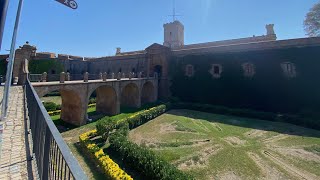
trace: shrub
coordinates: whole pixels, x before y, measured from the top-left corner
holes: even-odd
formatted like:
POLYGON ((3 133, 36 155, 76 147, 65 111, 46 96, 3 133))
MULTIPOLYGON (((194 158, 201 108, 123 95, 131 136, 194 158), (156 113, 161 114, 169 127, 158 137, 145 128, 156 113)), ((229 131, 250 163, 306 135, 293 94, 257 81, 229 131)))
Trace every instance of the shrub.
POLYGON ((132 178, 124 171, 120 168, 118 164, 113 161, 109 156, 105 154, 101 148, 100 148, 89 139, 97 136, 97 130, 93 130, 91 131, 90 131, 80 135, 79 138, 80 144, 82 148, 89 156, 100 169, 108 178, 108 179, 117 180, 132 180, 132 178))
POLYGON ((98 134, 102 136, 105 140, 107 138, 109 133, 114 129, 118 129, 126 124, 130 125, 129 126, 129 130, 137 127, 160 115, 167 111, 169 105, 167 104, 165 105, 161 105, 151 108, 147 110, 136 113, 131 116, 127 118, 122 119, 116 122, 110 118, 106 118, 102 120, 97 123, 96 128, 98 130, 98 134))
POLYGON ((215 113, 229 115, 233 115, 242 117, 253 118, 272 121, 289 123, 305 127, 316 129, 320 129, 320 123, 316 120, 298 116, 299 115, 282 114, 278 114, 270 112, 254 111, 255 110, 245 109, 233 109, 221 106, 216 106, 207 104, 189 103, 180 102, 178 103, 173 103, 172 106, 175 109, 187 109, 194 110, 211 113, 215 113))
POLYGON ((43 102, 43 104, 47 111, 53 111, 57 110, 57 105, 53 102, 43 102))
POLYGON ((111 149, 117 152, 124 162, 128 164, 131 167, 139 172, 144 174, 149 179, 170 180, 174 179, 175 180, 184 180, 193 179, 192 177, 184 173, 158 156, 151 151, 145 148, 139 146, 127 140, 127 138, 120 133, 116 132, 111 135, 109 140, 111 149))

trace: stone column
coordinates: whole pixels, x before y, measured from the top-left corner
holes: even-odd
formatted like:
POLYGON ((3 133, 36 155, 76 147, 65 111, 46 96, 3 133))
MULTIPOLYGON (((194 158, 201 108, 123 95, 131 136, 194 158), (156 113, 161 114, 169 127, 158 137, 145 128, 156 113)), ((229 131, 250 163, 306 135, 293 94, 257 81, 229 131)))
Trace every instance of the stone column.
POLYGON ((105 71, 102 75, 102 80, 105 81, 107 80, 107 73, 105 71))
POLYGON ((118 72, 117 80, 121 80, 121 72, 118 72))
POLYGON ((65 81, 65 76, 66 78, 65 72, 61 72, 60 75, 60 83, 64 83, 65 81))
POLYGON ((84 75, 84 82, 88 82, 89 77, 89 73, 87 72, 85 72, 84 75))
POLYGON ((70 73, 68 71, 66 74, 66 81, 70 81, 70 73))
POLYGON ((47 73, 45 71, 42 75, 41 80, 43 82, 47 82, 47 73))

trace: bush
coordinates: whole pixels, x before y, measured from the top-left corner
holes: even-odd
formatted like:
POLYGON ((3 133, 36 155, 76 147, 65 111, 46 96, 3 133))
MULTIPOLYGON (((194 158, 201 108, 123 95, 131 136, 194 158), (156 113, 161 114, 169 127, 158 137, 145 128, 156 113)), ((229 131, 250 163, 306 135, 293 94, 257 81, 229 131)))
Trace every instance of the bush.
POLYGON ((105 139, 107 138, 110 132, 114 129, 118 129, 122 126, 124 126, 128 124, 130 130, 137 127, 160 115, 167 111, 169 106, 169 104, 165 104, 167 105, 161 105, 151 108, 147 110, 136 113, 129 117, 115 122, 115 121, 110 118, 105 118, 105 119, 98 122, 96 126, 99 135, 100 135, 105 139))
POLYGON ((100 169, 108 178, 108 179, 117 180, 132 180, 132 178, 124 171, 120 168, 118 164, 113 161, 109 156, 105 154, 101 148, 100 148, 90 140, 92 138, 96 136, 97 136, 97 130, 93 130, 86 133, 80 135, 79 138, 80 144, 82 148, 89 156, 94 163, 97 164, 100 169))
POLYGON ((266 120, 270 121, 283 122, 289 123, 305 127, 315 129, 320 129, 320 124, 317 120, 301 117, 297 115, 283 114, 278 114, 270 112, 254 111, 255 110, 245 109, 233 109, 221 106, 216 106, 207 104, 189 103, 180 102, 178 103, 174 103, 172 104, 172 108, 177 109, 187 109, 200 111, 204 112, 221 114, 238 116, 243 117, 259 119, 266 120))
POLYGON ((127 140, 127 138, 120 133, 116 132, 111 135, 109 140, 110 144, 110 148, 118 153, 123 161, 131 167, 139 172, 144 174, 148 179, 175 180, 184 180, 193 179, 192 177, 186 174, 179 170, 175 167, 167 162, 156 155, 151 151, 145 148, 139 146, 127 140))
POLYGON ((43 104, 47 111, 53 111, 57 110, 57 105, 53 102, 44 102, 43 104))

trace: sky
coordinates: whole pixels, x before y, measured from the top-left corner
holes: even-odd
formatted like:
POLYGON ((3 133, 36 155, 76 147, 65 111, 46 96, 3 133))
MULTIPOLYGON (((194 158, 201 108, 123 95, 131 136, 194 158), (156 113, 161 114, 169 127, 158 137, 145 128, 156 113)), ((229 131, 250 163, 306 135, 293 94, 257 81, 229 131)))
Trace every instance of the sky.
MULTIPOLYGON (((97 57, 114 55, 117 47, 121 47, 123 51, 129 51, 142 50, 154 43, 163 44, 163 24, 172 21, 171 15, 173 8, 173 0, 75 0, 78 4, 78 10, 73 10, 53 0, 24 0, 23 7, 17 41, 17 47, 28 41, 37 47, 37 52, 53 52, 59 54, 68 54, 87 57, 97 57)), ((213 0, 175 0, 176 13, 180 15, 177 19, 185 25, 185 44, 191 44, 247 37, 255 36, 266 34, 265 24, 275 24, 275 29, 278 39, 289 39, 306 37, 303 27, 303 21, 308 11, 318 0, 213 0)), ((10 0, 2 45, 1 54, 5 54, 10 47, 18 0, 10 0)))

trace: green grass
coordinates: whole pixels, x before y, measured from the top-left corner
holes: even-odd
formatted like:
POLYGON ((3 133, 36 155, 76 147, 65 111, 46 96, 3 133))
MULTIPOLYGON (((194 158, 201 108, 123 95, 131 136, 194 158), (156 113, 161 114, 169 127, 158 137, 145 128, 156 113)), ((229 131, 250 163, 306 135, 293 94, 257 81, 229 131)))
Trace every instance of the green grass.
MULTIPOLYGON (((294 175, 284 169, 278 164, 269 158, 264 156, 262 152, 265 150, 272 151, 273 147, 294 148, 298 145, 303 150, 319 154, 320 132, 284 123, 264 121, 253 119, 219 115, 187 110, 173 110, 131 131, 129 137, 130 140, 147 147, 151 149, 168 161, 191 174, 198 179, 223 178, 223 173, 230 171, 243 179, 252 179, 263 178, 266 173, 258 166, 254 159, 250 158, 248 152, 253 153, 258 155, 263 161, 263 163, 268 164, 273 167, 284 177, 288 179, 294 179, 294 175), (282 139, 272 141, 272 139, 280 136, 286 136, 282 139), (210 149, 214 149, 209 155, 210 149)), ((292 155, 288 157, 280 156, 283 161, 301 170, 320 176, 316 170, 320 170, 320 163, 315 161, 308 161, 292 155)))

